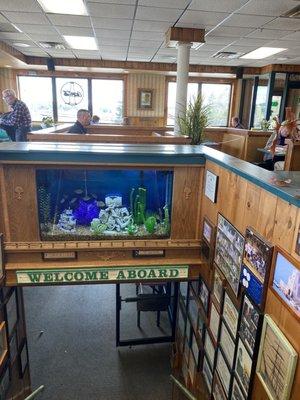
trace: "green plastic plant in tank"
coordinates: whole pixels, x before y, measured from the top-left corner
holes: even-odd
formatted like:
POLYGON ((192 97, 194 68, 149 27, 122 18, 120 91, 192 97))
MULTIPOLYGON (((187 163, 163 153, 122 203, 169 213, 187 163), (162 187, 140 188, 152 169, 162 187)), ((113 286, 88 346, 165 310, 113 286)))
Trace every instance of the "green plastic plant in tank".
POLYGON ((90 229, 92 233, 98 236, 99 235, 103 234, 103 232, 107 229, 107 225, 100 222, 101 221, 97 218, 94 218, 91 222, 91 224, 90 229))
POLYGON ((156 225, 156 218, 153 216, 148 217, 145 221, 145 225, 146 229, 150 234, 154 233, 156 225))
POLYGON ((191 139, 191 144, 196 145, 201 143, 204 139, 204 129, 208 124, 209 120, 209 116, 212 111, 210 105, 204 105, 203 97, 199 94, 195 97, 188 103, 187 108, 184 114, 178 117, 178 122, 180 130, 180 134, 187 136, 191 139))
POLYGON ((39 208, 40 212, 41 222, 45 224, 49 223, 50 219, 51 199, 50 192, 49 194, 44 186, 39 186, 38 189, 39 208))
POLYGON ((146 189, 144 188, 139 187, 137 190, 137 194, 135 194, 136 190, 135 188, 132 188, 130 195, 130 204, 131 210, 133 217, 134 223, 138 225, 141 225, 145 223, 146 203, 146 189))
POLYGON ((169 233, 170 227, 170 218, 169 209, 167 205, 166 204, 163 208, 164 212, 163 227, 164 226, 165 233, 169 233))
POLYGON ((127 226, 127 231, 129 235, 134 235, 138 232, 138 228, 137 225, 132 222, 127 226))

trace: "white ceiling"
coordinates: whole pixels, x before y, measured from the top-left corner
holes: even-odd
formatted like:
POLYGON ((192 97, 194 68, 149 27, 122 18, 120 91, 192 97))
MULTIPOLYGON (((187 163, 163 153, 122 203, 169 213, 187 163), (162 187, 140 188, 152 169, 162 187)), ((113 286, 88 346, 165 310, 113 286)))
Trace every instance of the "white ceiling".
MULTIPOLYGON (((206 29, 206 43, 197 50, 191 50, 191 64, 260 66, 273 63, 300 64, 300 19, 283 18, 283 14, 300 4, 300 0, 99 0, 85 1, 89 16, 80 16, 44 13, 37 0, 0 0, 0 39, 11 45, 26 55, 34 56, 137 61, 176 63, 177 50, 164 47, 164 34, 170 26, 202 28, 206 29), (280 47, 289 49, 265 60, 251 60, 241 59, 229 60, 211 58, 217 51, 234 51, 244 54, 261 46, 280 47), (95 51, 70 49, 62 35, 96 36, 99 50, 95 51), (45 50, 39 45, 38 41, 52 41, 64 43, 66 50, 45 50), (30 47, 22 48, 15 45, 16 42, 28 43, 30 47), (17 26, 22 32, 18 32, 12 27, 11 23, 17 26), (288 58, 283 62, 282 57, 288 58)), ((71 0, 60 0, 66 2, 71 0)))

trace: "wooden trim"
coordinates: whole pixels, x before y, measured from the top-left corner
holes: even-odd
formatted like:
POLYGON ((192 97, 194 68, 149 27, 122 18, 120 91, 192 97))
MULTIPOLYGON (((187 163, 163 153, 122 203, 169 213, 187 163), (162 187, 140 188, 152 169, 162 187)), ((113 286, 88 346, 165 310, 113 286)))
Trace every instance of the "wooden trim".
POLYGON ((16 69, 16 75, 19 76, 45 77, 59 77, 82 78, 87 78, 104 79, 125 80, 127 75, 128 74, 114 73, 93 72, 87 71, 86 72, 80 71, 53 71, 53 72, 45 70, 23 69, 16 69), (33 74, 34 71, 34 76, 33 74))
POLYGON ((0 40, 0 50, 1 50, 11 56, 25 63, 27 63, 27 60, 25 55, 11 46, 0 40))

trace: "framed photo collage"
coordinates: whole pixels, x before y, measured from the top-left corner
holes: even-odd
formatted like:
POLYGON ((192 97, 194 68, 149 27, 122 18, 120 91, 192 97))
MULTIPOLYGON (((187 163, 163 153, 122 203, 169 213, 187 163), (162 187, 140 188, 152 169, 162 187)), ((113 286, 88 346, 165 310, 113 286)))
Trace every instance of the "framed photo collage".
MULTIPOLYGON (((181 305, 187 307, 181 309, 181 321, 188 320, 185 336, 188 339, 183 339, 196 364, 186 365, 191 384, 199 374, 211 399, 223 399, 246 400, 251 398, 252 381, 256 370, 260 380, 268 383, 267 392, 272 400, 277 398, 270 382, 276 383, 274 379, 269 381, 272 368, 267 366, 264 357, 270 350, 270 338, 276 336, 282 347, 282 351, 286 356, 287 364, 279 369, 286 368, 282 378, 282 385, 287 388, 280 399, 287 400, 293 380, 297 358, 295 351, 279 329, 275 329, 272 319, 268 316, 264 316, 264 307, 268 286, 293 315, 300 319, 300 297, 297 302, 296 296, 300 291, 300 267, 288 254, 276 247, 273 258, 273 246, 250 227, 246 229, 244 237, 223 215, 219 214, 216 227, 205 215, 203 219, 201 252, 210 270, 210 279, 201 274, 198 280, 190 281, 185 289, 186 297, 184 305, 184 296, 181 292, 181 305), (191 379, 192 369, 197 375, 191 379)), ((185 360, 190 361, 191 356, 186 354, 185 360)), ((277 364, 272 353, 273 366, 277 364)))

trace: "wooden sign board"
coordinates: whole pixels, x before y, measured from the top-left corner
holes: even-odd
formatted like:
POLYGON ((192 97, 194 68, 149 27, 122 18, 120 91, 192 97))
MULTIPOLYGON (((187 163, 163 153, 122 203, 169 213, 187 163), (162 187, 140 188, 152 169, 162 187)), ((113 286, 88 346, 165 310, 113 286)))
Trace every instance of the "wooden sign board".
POLYGON ((17 284, 22 285, 30 284, 35 285, 64 284, 105 282, 134 281, 138 282, 142 281, 167 280, 175 280, 188 278, 188 266, 186 265, 165 266, 159 265, 155 265, 151 266, 136 266, 122 267, 100 268, 89 268, 87 267, 79 269, 78 268, 58 269, 23 270, 16 270, 17 284))

